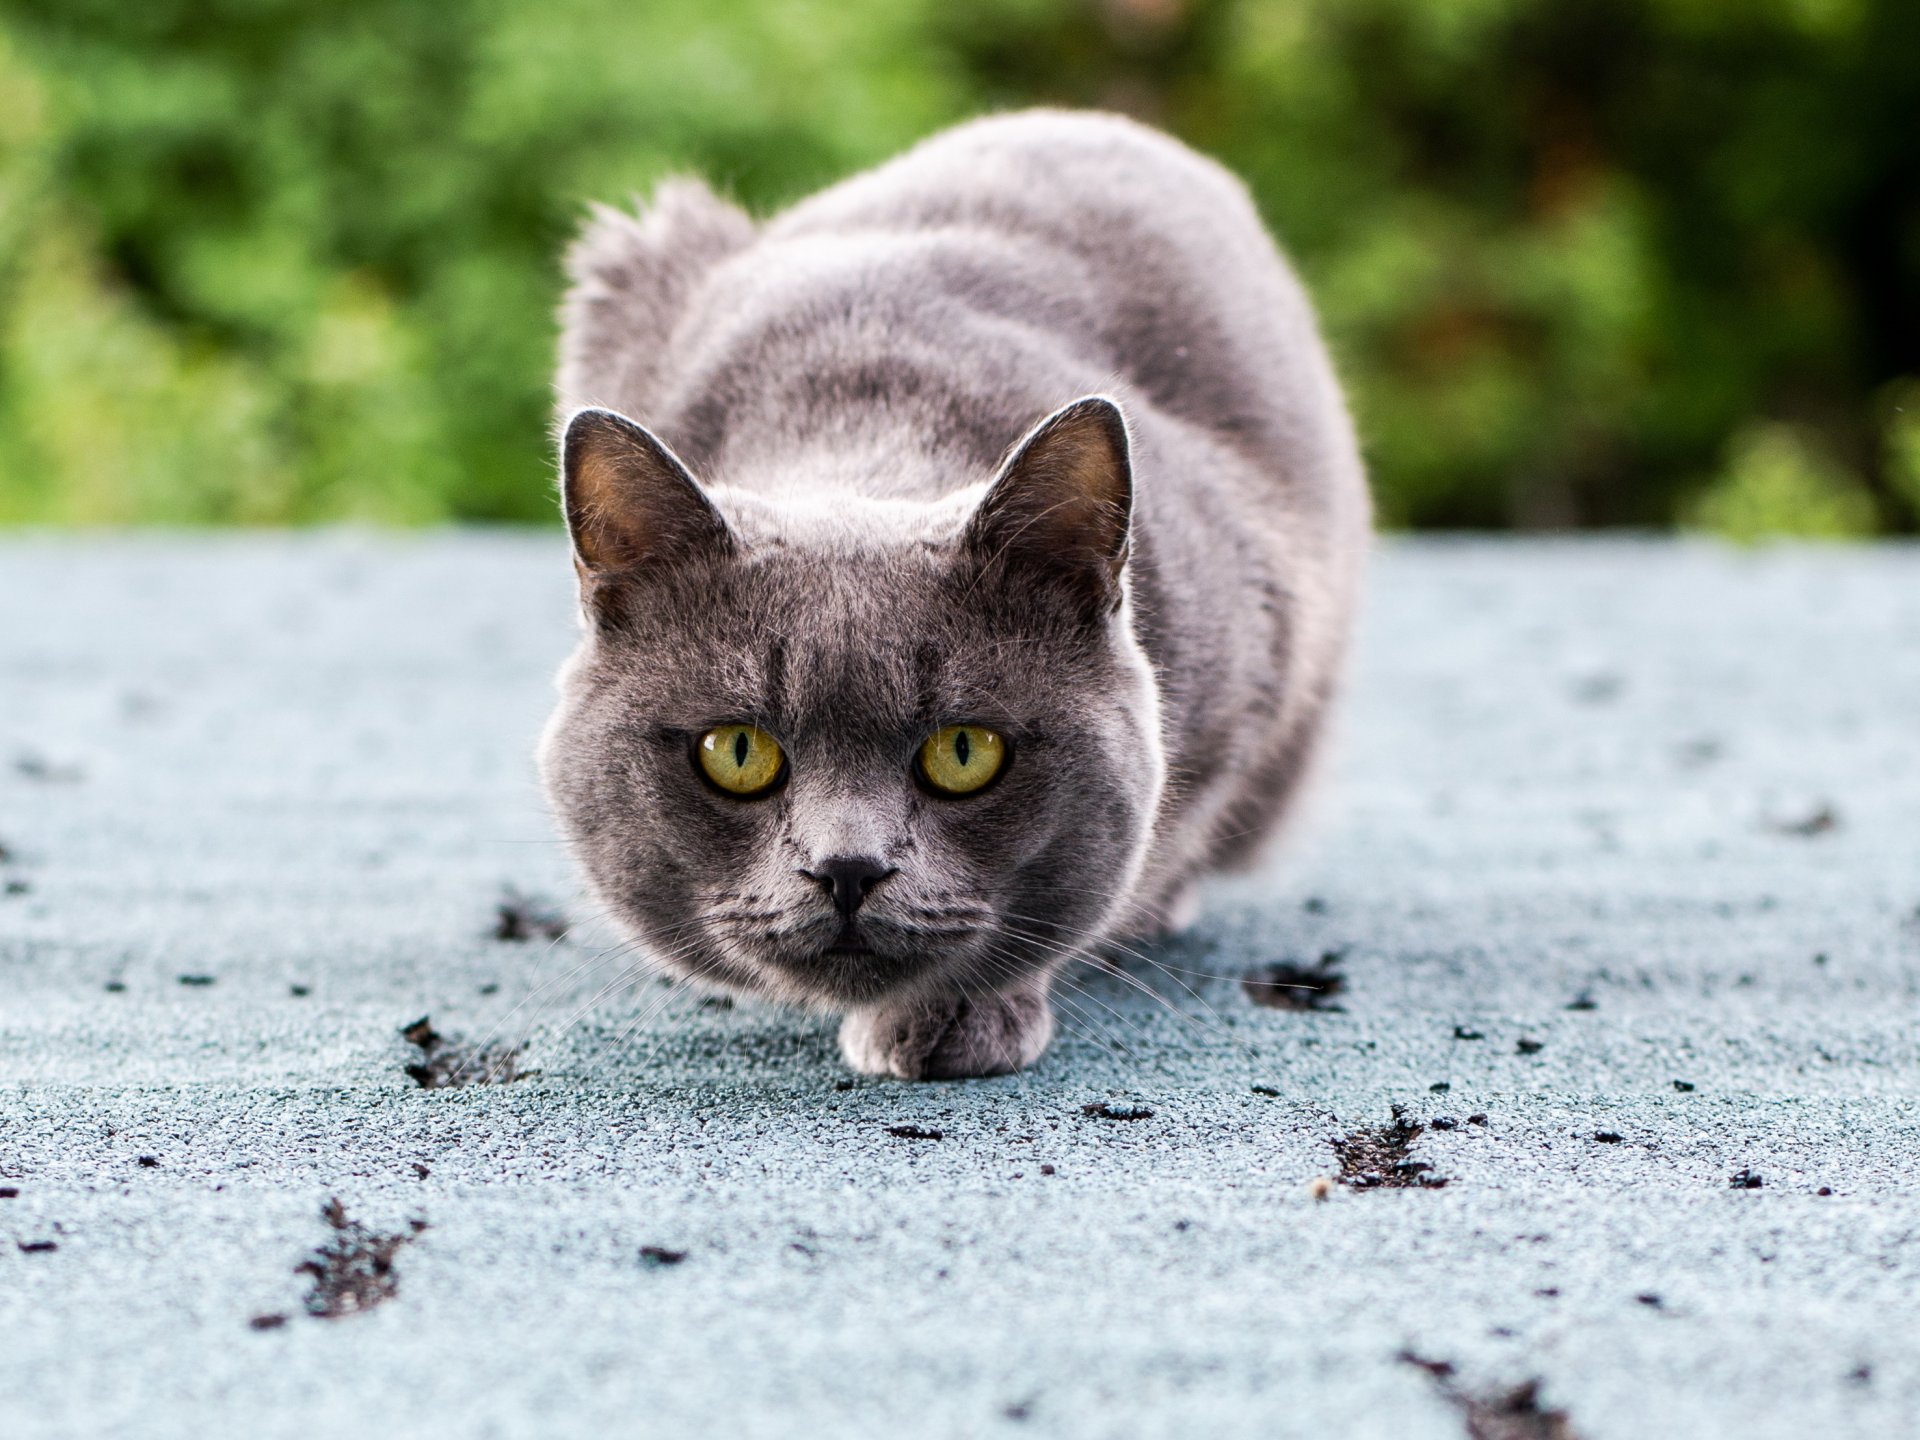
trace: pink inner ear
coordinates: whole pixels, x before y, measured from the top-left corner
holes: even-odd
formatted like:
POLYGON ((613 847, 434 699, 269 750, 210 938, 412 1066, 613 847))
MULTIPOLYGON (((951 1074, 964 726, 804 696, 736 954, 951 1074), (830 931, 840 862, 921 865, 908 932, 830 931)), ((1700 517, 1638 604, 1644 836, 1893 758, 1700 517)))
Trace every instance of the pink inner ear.
POLYGON ((563 446, 565 505, 580 568, 597 575, 618 574, 649 564, 731 552, 736 543, 723 518, 690 473, 666 445, 641 426, 610 411, 585 410, 570 421, 563 446))
POLYGON ((620 467, 597 446, 582 456, 568 483, 568 496, 578 560, 587 568, 598 571, 627 569, 645 558, 644 514, 629 514, 621 502, 620 467))
POLYGON ((1027 557, 1053 568, 1083 569, 1110 583, 1116 577, 1126 557, 1131 505, 1130 457, 1125 424, 1117 405, 1102 397, 1088 397, 1049 416, 1021 442, 975 516, 973 542, 986 556, 1027 557))

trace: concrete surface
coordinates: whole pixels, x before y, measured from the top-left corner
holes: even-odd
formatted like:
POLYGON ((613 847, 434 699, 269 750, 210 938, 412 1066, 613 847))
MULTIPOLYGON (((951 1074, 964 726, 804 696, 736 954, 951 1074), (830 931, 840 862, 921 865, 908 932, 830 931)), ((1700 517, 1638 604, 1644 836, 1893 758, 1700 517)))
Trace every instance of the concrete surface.
POLYGON ((642 978, 581 910, 539 804, 528 755, 571 624, 565 560, 554 536, 20 538, 0 552, 0 1196, 0 1347, 0 1436, 1303 1436, 1858 1437, 1920 1434, 1920 560, 1910 548, 1731 551, 1663 542, 1391 542, 1381 554, 1340 752, 1313 819, 1274 869, 1216 891, 1197 930, 1121 976, 1082 974, 1060 1043, 1025 1076, 928 1087, 847 1079, 825 1019, 701 1004, 642 978), (1308 1189, 1340 1168, 1331 1142, 1386 1123, 1395 1104, 1431 1128, 1409 1150, 1445 1188, 1308 1189), (402 1027, 426 1014, 450 1046, 526 1043, 515 1083, 423 1090, 402 1027), (1251 1005, 1238 977, 1342 949, 1340 1011, 1296 1013, 1251 1005), (493 939, 501 886, 552 898, 580 922, 565 941, 493 939), (1545 1419, 1468 1409, 1534 1378, 1545 1419))

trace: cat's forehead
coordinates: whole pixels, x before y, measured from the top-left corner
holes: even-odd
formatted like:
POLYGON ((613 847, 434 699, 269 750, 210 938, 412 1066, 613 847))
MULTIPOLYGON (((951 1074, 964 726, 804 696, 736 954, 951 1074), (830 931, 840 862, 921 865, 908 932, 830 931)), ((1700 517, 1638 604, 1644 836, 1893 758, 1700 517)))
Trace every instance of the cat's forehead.
POLYGON ((968 520, 988 490, 985 483, 962 488, 933 499, 865 493, 850 487, 815 487, 797 483, 743 490, 715 486, 710 495, 751 554, 782 551, 857 564, 867 560, 883 563, 914 549, 949 550, 958 540, 968 520))
POLYGON ((1057 686, 1065 667, 1078 661, 998 583, 981 584, 957 566, 952 545, 879 533, 859 538, 841 529, 826 546, 793 535, 783 545, 754 547, 722 569, 691 577, 651 603, 628 643, 635 693, 667 723, 694 724, 734 717, 769 721, 789 732, 893 733, 943 718, 1006 719, 1031 710, 1037 695, 1057 686))

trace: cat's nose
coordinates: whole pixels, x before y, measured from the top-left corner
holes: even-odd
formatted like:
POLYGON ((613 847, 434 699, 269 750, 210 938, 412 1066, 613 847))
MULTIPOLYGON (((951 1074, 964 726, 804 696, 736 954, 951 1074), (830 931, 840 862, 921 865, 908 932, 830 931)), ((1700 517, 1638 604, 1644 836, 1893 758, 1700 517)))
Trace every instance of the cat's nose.
POLYGON ((813 869, 800 872, 827 890, 842 919, 850 919, 862 903, 873 886, 895 873, 894 869, 870 857, 862 856, 837 856, 828 859, 813 869))

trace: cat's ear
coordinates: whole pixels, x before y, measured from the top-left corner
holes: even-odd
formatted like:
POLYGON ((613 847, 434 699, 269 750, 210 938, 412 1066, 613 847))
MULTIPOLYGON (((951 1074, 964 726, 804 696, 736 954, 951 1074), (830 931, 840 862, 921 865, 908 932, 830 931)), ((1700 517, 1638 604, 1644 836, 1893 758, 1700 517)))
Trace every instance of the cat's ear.
POLYGON ((1100 395, 1073 402, 1044 419, 1017 445, 970 520, 964 543, 985 565, 1015 565, 1047 573, 1081 589, 1101 614, 1113 609, 1121 598, 1120 580, 1128 554, 1132 498, 1130 447, 1124 416, 1115 402, 1100 395))
POLYGON ((670 449, 647 429, 611 411, 591 408, 576 411, 567 424, 562 445, 563 508, 583 584, 632 575, 648 567, 697 558, 720 558, 738 552, 739 542, 704 490, 670 449))

